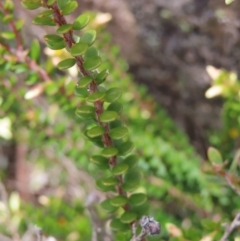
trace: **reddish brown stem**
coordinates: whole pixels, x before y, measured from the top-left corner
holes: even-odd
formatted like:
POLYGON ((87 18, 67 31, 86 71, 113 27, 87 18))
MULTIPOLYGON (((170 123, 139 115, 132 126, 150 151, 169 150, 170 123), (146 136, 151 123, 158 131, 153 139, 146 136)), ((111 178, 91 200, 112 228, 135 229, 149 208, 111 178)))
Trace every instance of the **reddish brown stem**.
MULTIPOLYGON (((12 31, 15 35, 16 42, 17 44, 17 48, 18 50, 22 50, 23 48, 23 43, 22 38, 18 30, 17 29, 15 24, 13 20, 10 20, 9 23, 9 25, 12 31)), ((6 10, 6 8, 5 10, 3 5, 4 4, 0 3, 0 8, 3 12, 5 16, 6 15, 10 13, 6 10)))

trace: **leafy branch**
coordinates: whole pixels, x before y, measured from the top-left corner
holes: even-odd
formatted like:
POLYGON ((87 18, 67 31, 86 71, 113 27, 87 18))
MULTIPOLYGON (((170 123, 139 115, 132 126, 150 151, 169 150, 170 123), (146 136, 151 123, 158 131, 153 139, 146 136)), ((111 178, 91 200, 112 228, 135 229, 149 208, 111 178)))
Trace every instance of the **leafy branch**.
MULTIPOLYGON (((84 120, 90 120, 90 126, 84 133, 87 138, 102 149, 101 153, 91 157, 91 161, 101 168, 106 170, 107 162, 112 174, 106 178, 101 178, 96 181, 97 188, 103 191, 112 191, 115 189, 117 196, 107 199, 101 203, 102 207, 109 212, 115 212, 120 218, 113 219, 111 223, 112 228, 119 231, 127 231, 129 223, 134 237, 136 232, 136 223, 140 216, 135 207, 141 205, 146 202, 146 195, 142 193, 135 193, 129 196, 128 192, 136 190, 139 187, 141 175, 136 167, 138 157, 135 155, 127 155, 133 150, 133 144, 128 137, 128 130, 118 119, 120 113, 122 108, 121 103, 117 101, 121 95, 121 90, 114 88, 107 90, 101 85, 105 81, 108 74, 108 70, 100 67, 102 62, 97 49, 92 46, 96 37, 96 31, 92 30, 87 30, 79 37, 74 35, 73 31, 81 30, 89 23, 89 16, 85 14, 81 15, 72 24, 68 24, 64 16, 69 14, 76 9, 78 5, 76 1, 63 1, 45 0, 41 1, 35 0, 22 0, 23 6, 29 9, 33 9, 41 7, 48 8, 36 16, 33 22, 40 25, 58 26, 57 33, 63 36, 52 34, 46 35, 44 38, 49 48, 56 50, 65 48, 73 57, 61 61, 58 65, 59 70, 68 69, 76 64, 80 73, 81 77, 75 89, 75 94, 80 97, 85 104, 78 107, 76 112, 77 116, 84 120)), ((140 234, 136 240, 144 240, 144 236, 158 234, 160 230, 152 233, 150 228, 154 220, 149 219, 148 231, 144 230, 144 235, 140 234)), ((158 226, 158 222, 154 223, 158 226)))

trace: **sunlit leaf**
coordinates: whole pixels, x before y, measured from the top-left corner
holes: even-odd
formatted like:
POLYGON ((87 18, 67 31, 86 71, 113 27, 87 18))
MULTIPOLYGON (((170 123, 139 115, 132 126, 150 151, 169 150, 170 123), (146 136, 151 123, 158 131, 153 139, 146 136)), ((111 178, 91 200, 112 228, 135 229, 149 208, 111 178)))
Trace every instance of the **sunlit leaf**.
POLYGON ((62 60, 62 61, 58 63, 57 67, 61 70, 64 70, 70 68, 75 65, 76 61, 74 58, 67 58, 69 59, 62 60))
POLYGON ((102 150, 101 154, 105 157, 111 157, 117 155, 118 151, 115 147, 106 147, 102 150))
POLYGON ((84 14, 80 15, 74 22, 73 25, 73 29, 76 30, 80 30, 84 28, 88 23, 90 19, 89 14, 84 14))
POLYGON ((80 41, 89 45, 92 45, 94 42, 96 38, 96 31, 94 30, 87 30, 89 31, 85 31, 83 35, 82 34, 81 39, 80 41))
POLYGON ((220 152, 215 148, 211 147, 209 147, 208 149, 208 153, 207 151, 209 161, 213 164, 221 164, 223 163, 223 159, 220 152))
POLYGON ((89 46, 85 43, 80 42, 78 43, 77 43, 74 45, 73 46, 70 50, 71 55, 76 56, 78 56, 84 54, 86 50, 87 50, 89 46))

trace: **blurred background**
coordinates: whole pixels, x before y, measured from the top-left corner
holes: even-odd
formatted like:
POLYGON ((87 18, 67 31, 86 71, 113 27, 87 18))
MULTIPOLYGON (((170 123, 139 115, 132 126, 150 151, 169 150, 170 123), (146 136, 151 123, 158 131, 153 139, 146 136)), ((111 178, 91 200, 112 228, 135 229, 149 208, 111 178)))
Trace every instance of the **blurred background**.
MULTIPOLYGON (((66 19, 71 23, 81 13, 90 12, 92 20, 88 28, 96 29, 98 33, 96 44, 104 61, 104 67, 109 67, 108 87, 119 87, 124 91, 121 100, 124 107, 121 116, 128 127, 139 158, 139 164, 142 174, 142 191, 148 194, 150 204, 140 207, 144 214, 152 215, 164 226, 161 236, 148 238, 151 240, 218 240, 224 231, 222 223, 233 219, 235 213, 240 207, 239 197, 226 184, 224 180, 214 174, 207 159, 207 150, 210 145, 216 147, 231 164, 238 153, 240 141, 239 69, 240 43, 240 1, 235 1, 230 6, 219 0, 121 0, 78 0, 79 9, 66 19)), ((26 49, 30 48, 30 54, 49 74, 53 80, 44 87, 44 91, 35 96, 34 91, 41 89, 42 81, 34 71, 27 71, 27 66, 23 63, 14 64, 2 61, 0 67, 0 76, 2 80, 0 84, 0 164, 1 168, 0 203, 0 240, 32 240, 33 225, 40 227, 48 240, 76 241, 81 240, 104 241, 113 240, 113 235, 109 228, 109 216, 98 205, 107 195, 96 190, 94 178, 99 176, 99 171, 89 160, 89 156, 99 149, 86 140, 81 131, 84 126, 75 116, 74 112, 80 101, 73 94, 77 76, 76 69, 72 68, 64 73, 56 69, 56 64, 67 55, 65 51, 53 51, 45 47, 43 36, 48 33, 52 33, 52 27, 33 26, 32 21, 38 10, 28 11, 21 6, 20 1, 14 0, 15 18, 24 20, 22 34, 26 49)), ((7 26, 1 22, 0 28, 6 30, 7 26)), ((240 168, 236 165, 234 172, 238 174, 240 168)), ((125 240, 119 234, 115 240, 125 240)), ((10 44, 14 48, 14 40, 10 44)))

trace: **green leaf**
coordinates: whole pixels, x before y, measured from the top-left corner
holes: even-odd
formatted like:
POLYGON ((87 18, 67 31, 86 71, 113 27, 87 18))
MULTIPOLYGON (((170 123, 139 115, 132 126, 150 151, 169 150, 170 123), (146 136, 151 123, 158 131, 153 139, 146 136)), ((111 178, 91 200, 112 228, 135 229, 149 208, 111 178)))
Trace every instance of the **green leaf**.
POLYGON ((112 129, 109 134, 112 139, 117 139, 115 140, 121 139, 125 137, 129 134, 128 131, 129 130, 125 127, 119 127, 112 129))
POLYGON ((44 36, 44 40, 47 42, 57 42, 65 40, 61 37, 61 36, 53 34, 49 34, 44 36))
POLYGON ((81 88, 75 87, 74 92, 75 95, 79 97, 85 98, 89 96, 89 93, 87 89, 85 88, 81 88))
POLYGON ((115 147, 106 147, 102 150, 101 154, 105 157, 111 157, 117 155, 118 151, 115 147))
POLYGON ((141 178, 141 174, 137 168, 136 168, 129 170, 126 174, 124 178, 124 179, 126 182, 130 182, 136 180, 140 180, 141 178))
POLYGON ((89 30, 85 32, 84 33, 82 36, 80 41, 89 45, 92 45, 94 42, 96 38, 96 31, 94 30, 89 30))
POLYGON ((2 31, 0 34, 1 37, 8 40, 11 40, 15 38, 15 36, 14 32, 6 31, 2 31))
POLYGON ((44 36, 44 40, 45 40, 47 45, 50 49, 57 50, 62 49, 66 47, 64 39, 60 36, 59 35, 55 35, 49 34, 44 36))
POLYGON ((21 30, 24 25, 24 20, 23 19, 20 19, 16 21, 15 19, 15 25, 17 30, 21 30))
POLYGON ((129 230, 129 226, 128 224, 124 224, 119 220, 121 219, 113 219, 110 224, 110 226, 113 230, 122 232, 125 231, 129 230))
POLYGON ((66 5, 70 3, 71 0, 57 0, 58 8, 59 6, 60 10, 64 9, 66 5))
POLYGON ((23 6, 24 7, 27 9, 31 10, 36 9, 42 6, 41 4, 41 0, 22 0, 21 3, 23 6))
POLYGON ((72 47, 70 51, 71 55, 75 56, 79 56, 85 53, 85 52, 88 48, 89 46, 87 44, 80 42, 78 43, 77 43, 74 45, 72 47))
POLYGON ((137 194, 132 194, 129 198, 129 204, 131 204, 133 206, 137 206, 141 205, 147 201, 147 196, 145 194, 141 193, 135 193, 137 194))
POLYGON ((132 142, 128 141, 126 142, 125 142, 121 144, 118 146, 117 146, 119 153, 119 155, 124 156, 126 155, 133 150, 134 146, 132 142))
POLYGON ((87 101, 92 103, 96 101, 101 100, 104 98, 105 94, 104 92, 96 92, 90 95, 89 96, 87 99, 87 101))
POLYGON ((84 14, 80 15, 74 22, 73 25, 73 29, 76 30, 80 30, 84 28, 89 22, 90 19, 89 14, 84 14))
POLYGON ((140 185, 141 175, 138 169, 134 168, 130 170, 125 174, 124 181, 124 182, 122 186, 125 191, 133 191, 139 187, 140 185))
POLYGON ((108 170, 109 168, 109 166, 108 159, 102 156, 98 155, 95 155, 91 157, 90 160, 92 163, 96 165, 99 169, 104 170, 108 170))
POLYGON ((78 81, 77 86, 79 88, 85 88, 91 83, 92 79, 93 78, 89 76, 85 76, 83 77, 78 81))
POLYGON ((88 137, 91 142, 93 142, 93 144, 94 144, 100 148, 104 148, 104 143, 103 145, 101 137, 97 137, 93 138, 88 137))
POLYGON ((42 18, 49 16, 53 14, 53 10, 51 9, 47 9, 49 10, 46 10, 38 14, 37 17, 42 18))
POLYGON ((78 6, 78 3, 76 1, 72 1, 68 3, 68 5, 67 3, 63 9, 60 10, 62 10, 62 14, 64 15, 68 15, 72 13, 74 11, 75 11, 78 6))
POLYGON ((118 116, 117 112, 111 111, 107 111, 103 112, 100 116, 100 121, 104 123, 112 122, 112 121, 116 120, 118 116))
POLYGON ((77 113, 82 114, 94 114, 95 112, 95 108, 92 106, 87 106, 83 105, 85 106, 79 106, 76 111, 77 113))
POLYGON ((13 14, 8 14, 4 16, 2 20, 3 23, 9 23, 12 19, 13 21, 13 16, 14 18, 13 14))
POLYGON ((32 42, 30 49, 30 54, 29 52, 31 59, 32 59, 36 61, 39 59, 40 55, 41 48, 38 40, 34 39, 32 42))
POLYGON ((215 148, 211 147, 208 148, 208 153, 207 151, 209 161, 213 164, 219 164, 219 165, 223 164, 223 159, 220 152, 215 148))
POLYGON ((92 138, 100 136, 104 133, 104 128, 100 126, 96 126, 87 131, 87 135, 92 138))
POLYGON ((72 29, 72 24, 66 24, 61 26, 55 31, 59 34, 64 34, 68 32, 72 29))
POLYGON ((139 219, 144 215, 149 212, 149 206, 150 208, 149 202, 144 202, 144 203, 138 206, 131 206, 131 211, 135 212, 137 214, 137 218, 139 219))
POLYGON ((137 216, 137 214, 133 212, 129 211, 126 211, 121 217, 121 219, 120 217, 121 222, 126 223, 130 223, 136 220, 137 216))
POLYGON ((104 201, 100 203, 101 208, 107 212, 111 212, 110 213, 114 212, 119 208, 115 206, 114 206, 110 203, 110 199, 108 199, 104 200, 104 201))
POLYGON ((58 85, 55 85, 57 84, 53 82, 49 82, 47 83, 46 84, 45 89, 46 93, 50 96, 56 94, 58 91, 58 87, 59 89, 58 85))
POLYGON ((4 9, 9 12, 13 12, 14 8, 14 5, 12 1, 10 0, 5 0, 4 5, 4 9))
POLYGON ((66 45, 64 41, 60 42, 57 42, 59 43, 53 42, 46 42, 47 47, 48 47, 53 50, 58 50, 62 49, 66 47, 66 45))
POLYGON ((118 180, 114 177, 110 177, 106 178, 102 178, 102 183, 107 186, 114 186, 118 184, 118 180))
POLYGON ((103 183, 103 179, 101 178, 96 180, 96 185, 99 190, 105 192, 110 191, 114 191, 115 190, 115 186, 110 186, 106 185, 103 183))
POLYGON ((122 185, 123 190, 129 192, 131 192, 137 189, 140 185, 140 181, 138 180, 132 180, 131 182, 127 182, 122 185))
POLYGON ((139 157, 136 155, 130 155, 126 157, 122 163, 126 163, 128 166, 129 170, 133 168, 137 165, 139 157))
POLYGON ((225 2, 227 5, 230 4, 234 1, 236 0, 225 0, 225 2))
POLYGON ((100 65, 102 62, 101 58, 98 56, 94 57, 92 57, 85 60, 83 64, 84 68, 87 70, 93 70, 100 66, 100 65))
POLYGON ((56 0, 47 0, 47 3, 49 6, 56 2, 56 0))
POLYGON ((110 89, 106 92, 105 101, 111 103, 115 101, 120 98, 120 97, 122 93, 120 89, 118 88, 112 88, 110 89))
POLYGON ((114 197, 110 200, 110 204, 117 207, 120 207, 126 204, 128 200, 127 197, 120 195, 115 197, 114 197))
POLYGON ((122 104, 118 102, 113 102, 115 103, 111 103, 107 108, 107 110, 112 111, 114 111, 118 113, 119 114, 120 114, 123 108, 122 104))
POLYGON ((33 20, 33 24, 40 25, 55 26, 56 24, 51 16, 47 16, 43 17, 35 17, 33 20))
POLYGON ((117 164, 117 165, 113 167, 112 171, 113 175, 120 175, 125 173, 128 169, 128 165, 124 163, 119 163, 121 164, 117 164))
POLYGON ((99 55, 99 53, 96 47, 92 46, 90 46, 87 50, 84 56, 85 61, 87 58, 95 57, 99 55))
POLYGON ((68 58, 68 59, 63 60, 59 62, 57 66, 60 70, 64 70, 70 68, 74 66, 76 62, 76 59, 72 58, 68 58))
POLYGON ((99 84, 103 83, 106 79, 109 73, 108 69, 106 70, 104 70, 97 74, 95 78, 95 81, 99 84))

